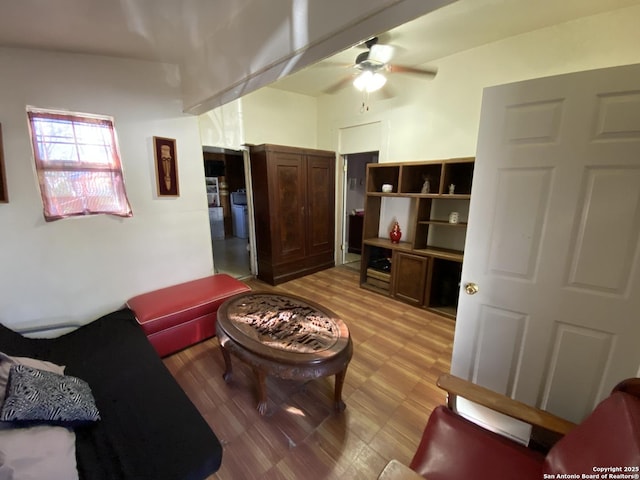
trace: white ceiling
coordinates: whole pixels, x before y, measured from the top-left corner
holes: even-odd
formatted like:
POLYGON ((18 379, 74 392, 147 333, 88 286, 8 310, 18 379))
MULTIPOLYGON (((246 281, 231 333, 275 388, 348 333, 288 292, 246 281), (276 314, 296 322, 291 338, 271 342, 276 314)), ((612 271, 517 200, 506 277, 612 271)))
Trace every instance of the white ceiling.
MULTIPOLYGON (((224 25, 225 21, 241 11, 242 2, 230 0, 0 0, 0 46, 32 48, 179 63, 191 45, 198 45, 206 32, 224 25)), ((581 17, 638 4, 640 0, 461 0, 418 19, 380 35, 381 41, 395 46, 394 63, 410 66, 426 66, 447 55, 511 36, 581 17)), ((354 47, 272 84, 275 88, 316 96, 351 71, 343 65, 352 63, 362 47, 354 47)))
MULTIPOLYGON (((380 42, 393 45, 395 49, 392 63, 414 67, 437 68, 437 60, 446 56, 509 37, 575 19, 640 4, 640 0, 460 0, 380 35, 380 42)), ((362 46, 355 46, 281 80, 270 86, 280 89, 315 96, 322 94, 339 79, 354 73, 355 69, 344 65, 352 65, 357 55, 364 51, 362 46)))

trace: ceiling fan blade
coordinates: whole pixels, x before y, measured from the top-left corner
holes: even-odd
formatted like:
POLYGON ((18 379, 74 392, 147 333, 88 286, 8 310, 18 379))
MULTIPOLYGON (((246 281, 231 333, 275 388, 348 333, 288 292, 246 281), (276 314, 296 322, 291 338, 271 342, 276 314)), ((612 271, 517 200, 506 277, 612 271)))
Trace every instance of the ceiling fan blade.
POLYGON ((389 72, 394 73, 405 73, 421 75, 432 77, 435 77, 437 73, 437 69, 423 69, 412 67, 397 65, 388 65, 389 72))
POLYGON ((330 86, 323 90, 323 93, 328 94, 332 94, 336 93, 353 81, 351 76, 347 76, 330 86))
POLYGON ((313 66, 315 67, 313 68, 342 68, 344 69, 351 68, 355 65, 352 63, 342 62, 326 61, 322 61, 313 66))
POLYGON ((395 89, 388 82, 378 91, 380 92, 380 96, 383 100, 387 100, 395 97, 397 93, 395 89))

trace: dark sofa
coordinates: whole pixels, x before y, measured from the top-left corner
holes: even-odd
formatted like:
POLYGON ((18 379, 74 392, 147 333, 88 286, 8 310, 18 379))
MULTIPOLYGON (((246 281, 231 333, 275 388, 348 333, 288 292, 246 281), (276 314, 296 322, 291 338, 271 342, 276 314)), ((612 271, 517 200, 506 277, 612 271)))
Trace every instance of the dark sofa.
POLYGON ((132 479, 175 480, 204 479, 219 468, 222 456, 222 446, 209 426, 163 364, 130 310, 123 309, 104 316, 70 333, 51 339, 38 339, 28 338, 0 325, 0 351, 9 355, 35 358, 66 366, 65 374, 81 378, 89 384, 101 416, 98 422, 75 428, 77 468, 81 479, 99 480, 132 479))

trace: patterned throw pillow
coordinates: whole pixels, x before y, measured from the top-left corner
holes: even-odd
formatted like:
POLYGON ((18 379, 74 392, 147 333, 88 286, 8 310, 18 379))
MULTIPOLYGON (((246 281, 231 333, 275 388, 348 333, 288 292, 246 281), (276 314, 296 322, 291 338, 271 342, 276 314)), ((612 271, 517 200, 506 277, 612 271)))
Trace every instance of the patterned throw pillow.
POLYGON ((26 357, 12 357, 0 351, 0 407, 4 400, 6 388, 10 371, 12 365, 22 364, 31 367, 60 374, 64 374, 65 366, 60 366, 56 364, 49 362, 26 357))
POLYGON ((33 368, 23 365, 15 365, 11 368, 5 401, 0 412, 0 420, 7 421, 18 421, 41 422, 60 424, 71 423, 81 423, 99 420, 100 416, 89 386, 85 381, 75 377, 62 375, 33 368))

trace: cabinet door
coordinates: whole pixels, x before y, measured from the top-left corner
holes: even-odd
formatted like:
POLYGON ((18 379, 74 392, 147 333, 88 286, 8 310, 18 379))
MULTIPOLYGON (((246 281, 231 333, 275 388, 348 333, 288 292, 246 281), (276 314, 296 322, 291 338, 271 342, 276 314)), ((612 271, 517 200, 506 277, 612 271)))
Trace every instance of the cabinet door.
POLYGON ((429 258, 397 251, 394 251, 392 261, 392 296, 413 305, 419 306, 424 305, 429 258))
POLYGON ((275 152, 269 152, 269 193, 273 207, 269 213, 272 230, 272 237, 273 259, 275 263, 295 260, 305 256, 305 219, 306 197, 305 193, 306 177, 306 164, 302 156, 298 154, 275 152))
POLYGON ((306 185, 307 191, 307 200, 306 225, 307 239, 306 243, 307 255, 312 255, 329 252, 333 252, 335 231, 335 158, 331 156, 309 155, 306 157, 307 181, 306 185))

